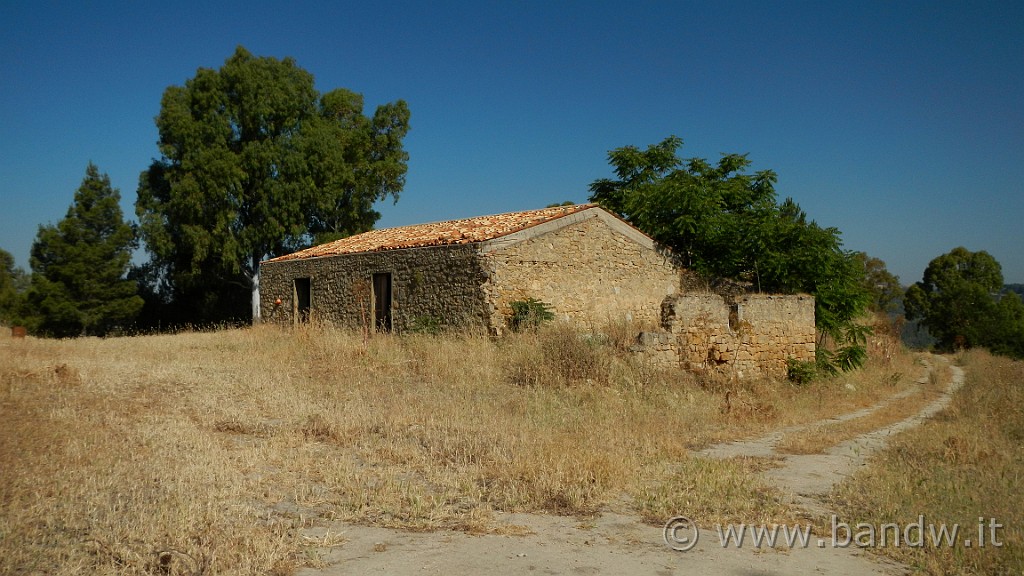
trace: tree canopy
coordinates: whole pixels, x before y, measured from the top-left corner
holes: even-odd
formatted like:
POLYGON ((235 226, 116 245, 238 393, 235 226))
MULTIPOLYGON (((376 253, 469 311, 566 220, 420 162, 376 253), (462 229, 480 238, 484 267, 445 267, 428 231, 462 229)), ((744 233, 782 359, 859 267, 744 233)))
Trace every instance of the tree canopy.
POLYGON ((29 279, 23 270, 16 266, 14 256, 5 250, 0 249, 0 324, 7 325, 14 325, 22 322, 21 317, 23 310, 23 300, 29 286, 29 279))
POLYGON ((31 250, 32 279, 28 294, 30 327, 36 332, 50 336, 107 335, 112 329, 129 325, 143 305, 135 282, 125 278, 133 251, 137 244, 135 229, 123 220, 119 191, 111 187, 109 178, 90 162, 85 176, 64 219, 55 225, 41 226, 31 250))
POLYGON ((846 342, 853 319, 863 312, 870 298, 863 284, 864 270, 852 253, 843 250, 839 230, 817 226, 791 198, 778 203, 774 185, 778 177, 770 169, 747 174, 751 161, 743 154, 724 154, 715 165, 702 158, 681 159, 677 153, 683 141, 674 136, 643 150, 632 145, 612 150, 608 156, 617 178, 596 180, 590 187, 591 199, 619 215, 674 252, 683 266, 709 277, 723 277, 748 282, 759 291, 784 293, 803 292, 815 295, 818 329, 846 342))
POLYGON ((256 57, 240 46, 219 70, 201 68, 183 85, 166 88, 157 122, 160 156, 140 177, 136 210, 151 262, 136 273, 147 282, 150 292, 176 310, 176 320, 198 322, 222 320, 243 315, 237 305, 244 290, 251 298, 253 318, 258 318, 259 262, 267 257, 284 254, 316 242, 322 242, 369 230, 380 216, 372 204, 391 196, 396 202, 404 184, 408 156, 403 147, 410 114, 404 100, 378 106, 372 118, 363 114, 363 96, 341 88, 322 94, 315 89, 313 76, 289 58, 256 57))
POLYGON ((932 260, 924 272, 922 280, 907 289, 904 299, 908 320, 918 319, 938 341, 938 346, 945 350, 983 346, 996 352, 1024 358, 1024 305, 1014 292, 1002 294, 1004 289, 1001 265, 986 251, 972 252, 963 247, 958 247, 932 260))
POLYGON ((874 312, 890 313, 895 312, 898 308, 904 292, 898 277, 889 272, 884 261, 878 258, 870 256, 863 252, 854 252, 853 256, 857 265, 863 269, 863 286, 870 296, 870 307, 874 312))

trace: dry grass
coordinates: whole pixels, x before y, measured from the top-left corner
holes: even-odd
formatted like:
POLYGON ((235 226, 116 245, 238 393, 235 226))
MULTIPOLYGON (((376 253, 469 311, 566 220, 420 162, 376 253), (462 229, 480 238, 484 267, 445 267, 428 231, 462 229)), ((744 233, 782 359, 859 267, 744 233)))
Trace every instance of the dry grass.
POLYGON ((892 381, 902 356, 871 368, 852 392, 839 380, 798 388, 782 382, 696 381, 692 376, 639 363, 622 352, 621 338, 582 337, 562 326, 496 341, 472 335, 377 337, 365 345, 360 334, 313 327, 288 332, 267 326, 252 329, 113 339, 0 341, 0 573, 290 574, 296 566, 315 564, 314 546, 337 543, 303 540, 299 530, 337 519, 414 529, 494 530, 494 511, 539 511, 578 515, 624 507, 656 523, 681 512, 701 521, 785 521, 790 513, 755 473, 759 462, 702 460, 689 456, 689 449, 794 423, 807 422, 871 404, 900 387, 892 381), (729 411, 724 413, 724 391, 732 392, 729 411))
POLYGON ((922 548, 888 546, 878 551, 928 574, 1018 574, 1024 565, 1024 454, 1021 447, 1024 440, 1024 364, 974 350, 963 357, 966 373, 965 386, 957 393, 950 407, 922 426, 903 433, 863 471, 839 487, 833 498, 845 521, 852 525, 863 522, 877 526, 887 522, 905 526, 924 515, 928 523, 960 524, 962 532, 960 539, 973 538, 975 546, 938 547, 928 544, 922 548), (1005 527, 997 533, 1004 546, 977 547, 978 518, 994 519, 1005 527))
POLYGON ((940 396, 949 384, 952 373, 947 365, 937 366, 929 374, 929 378, 909 390, 910 394, 887 403, 863 416, 830 422, 801 429, 784 435, 775 446, 776 452, 786 454, 819 454, 832 447, 867 433, 893 424, 915 415, 925 406, 940 396))

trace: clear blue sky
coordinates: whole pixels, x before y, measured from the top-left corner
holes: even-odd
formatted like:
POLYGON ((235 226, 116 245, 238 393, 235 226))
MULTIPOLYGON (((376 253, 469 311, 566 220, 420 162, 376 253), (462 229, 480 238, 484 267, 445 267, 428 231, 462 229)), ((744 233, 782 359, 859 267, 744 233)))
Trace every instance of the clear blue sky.
POLYGON ((541 207, 559 201, 585 202, 590 181, 611 175, 606 152, 621 145, 647 146, 673 134, 684 138, 683 156, 717 159, 721 153, 749 153, 754 169, 775 169, 780 197, 792 196, 819 224, 840 228, 846 248, 881 257, 905 284, 919 280, 929 260, 957 246, 989 251, 1002 263, 1006 282, 1024 282, 1024 4, 1017 2, 463 2, 284 2, 1 2, 0 7, 0 244, 25 268, 37 227, 63 218, 90 160, 120 189, 126 216, 133 218, 137 176, 157 154, 155 122, 163 89, 190 79, 199 67, 218 68, 240 44, 258 56, 291 57, 315 76, 320 91, 343 87, 364 93, 369 113, 379 103, 405 98, 412 111, 407 182, 398 204, 380 204, 382 227, 541 207))

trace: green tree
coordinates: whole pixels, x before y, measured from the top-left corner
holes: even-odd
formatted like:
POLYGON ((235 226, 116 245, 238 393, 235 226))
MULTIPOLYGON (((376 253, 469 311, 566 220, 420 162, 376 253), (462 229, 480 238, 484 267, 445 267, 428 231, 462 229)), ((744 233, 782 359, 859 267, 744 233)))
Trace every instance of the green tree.
POLYGON ((1011 291, 1000 295, 997 303, 996 328, 992 335, 992 340, 989 345, 994 353, 1014 357, 1019 359, 1024 358, 1024 303, 1017 293, 1011 291))
POLYGON ((0 249, 0 324, 7 325, 21 324, 24 305, 24 298, 29 286, 29 278, 23 270, 15 265, 15 257, 5 250, 0 249))
POLYGON ((123 220, 119 191, 111 187, 109 178, 90 162, 85 176, 64 219, 56 225, 41 226, 31 250, 32 280, 28 295, 32 328, 41 334, 59 337, 83 335, 105 335, 115 328, 130 323, 144 304, 138 295, 136 283, 125 278, 136 243, 136 230, 123 220))
POLYGON ((863 287, 871 296, 871 307, 875 312, 891 313, 897 309, 904 292, 898 277, 890 273, 887 269, 885 262, 878 258, 872 257, 863 252, 855 252, 853 256, 858 267, 863 269, 863 287))
POLYGON ((191 321, 216 320, 215 311, 232 310, 231 303, 241 301, 239 289, 250 293, 252 319, 259 318, 259 262, 267 257, 286 253, 314 242, 322 242, 369 230, 380 216, 372 204, 389 196, 396 200, 404 185, 408 156, 401 143, 408 130, 409 109, 403 100, 379 106, 371 118, 363 115, 363 96, 341 88, 321 95, 314 87, 314 77, 289 58, 255 57, 240 46, 219 70, 201 68, 185 85, 166 88, 157 120, 161 156, 141 175, 136 210, 151 263, 137 273, 167 303, 191 310, 191 321))
POLYGON ((590 184, 591 200, 618 214, 673 250, 687 268, 708 275, 734 277, 750 258, 734 244, 740 230, 771 216, 775 203, 774 183, 777 178, 772 171, 762 171, 750 176, 742 172, 751 164, 744 155, 724 154, 716 166, 699 157, 683 161, 676 154, 683 141, 676 137, 671 137, 644 150, 629 145, 609 152, 609 159, 618 179, 601 179, 590 184))
POLYGON ((1000 263, 985 251, 972 252, 961 246, 932 260, 924 272, 923 279, 907 289, 904 300, 908 320, 918 319, 938 341, 938 346, 945 350, 982 346, 1006 352, 1014 349, 1013 336, 1018 330, 1020 323, 1016 318, 1024 317, 1019 299, 1012 295, 998 297, 1003 288, 1003 278, 1000 263))
POLYGON ((819 227, 791 198, 778 203, 774 185, 778 177, 770 170, 746 173, 751 163, 744 154, 724 154, 716 165, 700 158, 682 159, 676 154, 683 140, 673 136, 644 150, 630 145, 610 151, 609 159, 617 178, 596 180, 590 187, 591 200, 614 212, 672 250, 683 266, 709 277, 724 277, 748 282, 761 292, 806 292, 815 296, 818 329, 840 342, 856 345, 858 331, 851 332, 854 319, 863 313, 869 297, 861 282, 863 275, 853 254, 843 251, 838 229, 819 227))

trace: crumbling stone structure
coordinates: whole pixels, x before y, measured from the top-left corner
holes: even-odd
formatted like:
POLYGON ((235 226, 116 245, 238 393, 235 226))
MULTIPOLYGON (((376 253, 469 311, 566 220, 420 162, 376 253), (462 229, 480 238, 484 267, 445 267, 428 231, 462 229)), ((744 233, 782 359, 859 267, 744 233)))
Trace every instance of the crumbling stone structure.
POLYGON ((814 298, 807 295, 744 294, 727 298, 715 292, 677 294, 666 297, 662 304, 662 327, 666 332, 640 334, 635 351, 662 365, 677 366, 696 372, 716 372, 734 375, 740 378, 761 375, 776 377, 786 376, 787 359, 814 361, 816 338, 814 298))

